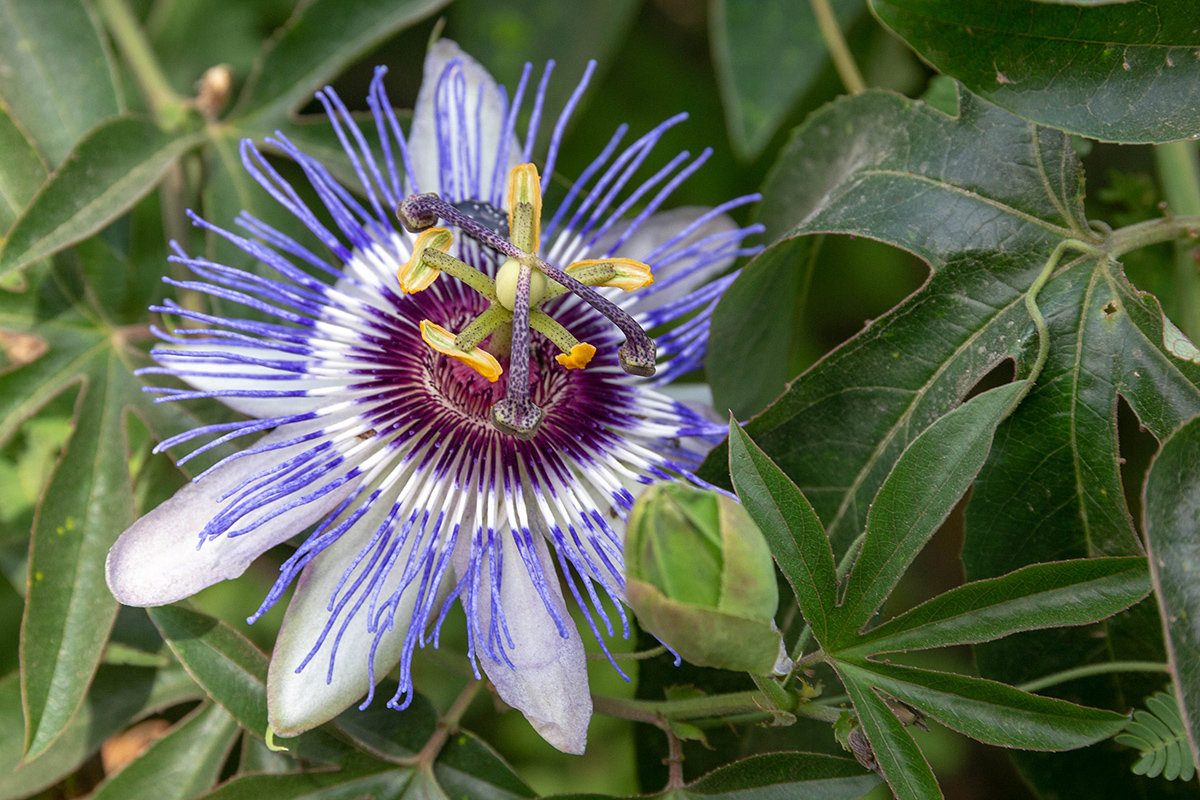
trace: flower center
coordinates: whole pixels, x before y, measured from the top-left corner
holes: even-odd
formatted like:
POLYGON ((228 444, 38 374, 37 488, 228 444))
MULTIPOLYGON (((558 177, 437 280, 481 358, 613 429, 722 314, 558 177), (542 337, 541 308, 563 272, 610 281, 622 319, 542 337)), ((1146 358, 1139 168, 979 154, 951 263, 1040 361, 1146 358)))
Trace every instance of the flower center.
POLYGON ((608 285, 630 291, 653 282, 648 266, 632 259, 614 258, 576 262, 563 271, 539 258, 542 202, 540 180, 534 164, 514 166, 509 177, 507 230, 494 207, 480 202, 449 204, 434 194, 412 195, 399 204, 396 215, 407 230, 419 233, 410 258, 397 273, 402 289, 408 294, 428 288, 444 271, 479 293, 490 304, 457 334, 427 319, 421 322, 422 339, 435 351, 466 365, 494 384, 505 373, 505 395, 491 405, 491 423, 502 432, 523 439, 533 439, 546 413, 531 397, 531 329, 541 332, 560 352, 554 360, 565 369, 582 369, 589 363, 597 348, 576 338, 541 307, 547 302, 570 291, 620 328, 627 340, 618 351, 622 368, 633 375, 654 375, 656 355, 654 343, 628 314, 591 287, 608 285), (506 258, 494 280, 448 253, 454 242, 450 229, 434 227, 441 218, 506 258), (509 355, 507 372, 494 353, 509 355), (494 338, 488 350, 480 346, 489 336, 494 338), (507 334, 508 346, 493 341, 507 334))

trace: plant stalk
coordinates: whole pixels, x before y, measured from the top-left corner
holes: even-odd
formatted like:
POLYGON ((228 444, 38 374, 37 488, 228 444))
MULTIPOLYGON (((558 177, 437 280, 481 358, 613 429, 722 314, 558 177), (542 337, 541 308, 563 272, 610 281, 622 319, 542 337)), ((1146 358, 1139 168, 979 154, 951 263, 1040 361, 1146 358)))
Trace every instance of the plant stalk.
MULTIPOLYGON (((1200 215, 1200 163, 1195 142, 1181 141, 1159 145, 1154 148, 1160 183, 1167 206, 1167 212, 1174 217, 1200 215)), ((1175 284, 1179 307, 1178 325, 1194 342, 1200 336, 1200 267, 1193 243, 1185 241, 1176 241, 1174 262, 1175 284)))
POLYGON ((1104 674, 1124 672, 1170 672, 1170 666, 1164 663, 1137 661, 1115 661, 1081 666, 1054 673, 1017 686, 1017 688, 1029 693, 1077 679, 1104 674))
POLYGON ((860 94, 866 90, 865 83, 838 24, 837 20, 828 0, 809 0, 822 35, 840 78, 846 89, 852 95, 860 94))
POLYGON ((187 102, 173 90, 139 22, 125 0, 96 0, 95 6, 106 25, 151 109, 156 122, 165 130, 173 130, 185 120, 187 102))
POLYGON ((412 762, 420 768, 431 767, 450 736, 457 731, 462 718, 483 685, 483 681, 472 678, 468 683, 443 716, 438 720, 434 733, 412 762))

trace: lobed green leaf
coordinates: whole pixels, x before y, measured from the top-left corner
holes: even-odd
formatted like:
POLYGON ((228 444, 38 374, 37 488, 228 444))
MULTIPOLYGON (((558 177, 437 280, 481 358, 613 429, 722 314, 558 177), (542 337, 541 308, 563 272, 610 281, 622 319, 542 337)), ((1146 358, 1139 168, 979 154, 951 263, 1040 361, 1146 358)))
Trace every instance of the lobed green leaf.
POLYGON ((860 671, 848 670, 839 662, 833 662, 857 713, 859 722, 867 736, 880 769, 897 800, 940 800, 943 796, 933 772, 917 744, 894 713, 872 687, 869 676, 860 671))
POLYGON ((997 682, 966 676, 862 660, 839 661, 834 666, 843 678, 872 686, 916 708, 950 728, 987 744, 1021 749, 1055 751, 1083 747, 1114 735, 1124 728, 1127 717, 1114 712, 1081 706, 1061 700, 1034 695, 997 682))
POLYGON ((705 365, 714 394, 714 406, 719 413, 731 412, 740 420, 762 411, 783 390, 788 374, 788 353, 794 317, 803 306, 819 249, 816 239, 803 238, 781 242, 763 252, 750 261, 723 294, 713 312, 710 338, 723 344, 708 350, 705 365))

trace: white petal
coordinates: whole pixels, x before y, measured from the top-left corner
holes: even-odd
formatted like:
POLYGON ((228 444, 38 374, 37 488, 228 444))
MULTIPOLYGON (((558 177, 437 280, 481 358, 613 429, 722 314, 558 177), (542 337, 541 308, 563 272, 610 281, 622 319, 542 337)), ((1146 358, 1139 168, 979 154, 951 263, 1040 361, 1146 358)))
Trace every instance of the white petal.
MULTIPOLYGON (((313 501, 280 514, 249 533, 231 538, 224 536, 197 547, 200 531, 225 506, 218 498, 250 476, 303 451, 309 445, 304 443, 233 460, 199 481, 189 484, 123 532, 108 554, 106 569, 107 582, 116 599, 125 605, 145 607, 163 605, 185 598, 219 581, 239 577, 259 554, 299 533, 339 504, 353 487, 353 481, 313 501)), ((258 441, 255 445, 283 441, 321 427, 327 419, 277 428, 258 441)), ((247 523, 300 495, 292 495, 273 502, 243 521, 247 523)), ((334 470, 306 489, 306 493, 342 474, 342 470, 334 470)))
MULTIPOLYGON (((420 192, 439 192, 446 200, 457 201, 474 195, 460 187, 456 193, 447 194, 448 187, 442 187, 440 178, 438 130, 434 112, 438 83, 447 64, 455 58, 461 59, 462 75, 465 80, 464 113, 461 119, 455 103, 443 105, 443 132, 449 132, 451 138, 445 149, 453 163, 444 165, 448 173, 459 175, 466 173, 459 141, 460 131, 467 134, 468 159, 471 172, 475 171, 475 154, 479 152, 479 181, 482 192, 475 199, 488 199, 504 124, 505 108, 501 102, 496 83, 486 69, 451 40, 441 38, 431 46, 425 60, 423 78, 414 112, 409 144, 416 179, 420 192)), ((514 136, 509 148, 508 164, 502 165, 501 188, 505 185, 508 170, 520 162, 521 153, 514 136)))
MULTIPOLYGON (((729 268, 735 259, 733 256, 720 259, 694 272, 676 283, 668 284, 674 274, 694 263, 694 258, 684 258, 652 271, 656 283, 640 291, 626 308, 634 315, 646 312, 684 296, 713 279, 729 268)), ((651 215, 617 250, 609 255, 646 261, 648 256, 711 209, 703 207, 685 206, 651 215)), ((735 230, 739 227, 728 214, 720 214, 704 223, 669 251, 656 255, 657 259, 684 248, 706 237, 735 230)), ((620 223, 609 230, 588 252, 586 258, 598 258, 605 254, 627 229, 627 223, 620 223)))
MULTIPOLYGON (((333 673, 329 676, 329 654, 345 617, 339 617, 317 655, 299 673, 295 672, 316 643, 329 618, 328 603, 349 564, 372 537, 393 506, 386 492, 341 538, 313 560, 299 578, 272 655, 267 684, 269 720, 276 735, 295 736, 329 720, 366 695, 369 689, 367 664, 376 635, 367 630, 369 605, 365 603, 348 625, 337 647, 333 673)), ((418 598, 419 578, 401 594, 393 629, 385 633, 374 656, 375 681, 383 679, 399 662, 415 605, 418 598)), ((397 587, 416 536, 412 536, 385 581, 380 597, 387 598, 397 587)), ((443 577, 432 607, 435 616, 454 583, 451 567, 443 577)), ((356 602, 357 598, 351 600, 346 611, 356 602)))
MULTIPOLYGON (((199 391, 242 390, 246 391, 281 390, 310 390, 331 386, 343 385, 346 381, 333 379, 317 379, 259 365, 232 361, 203 361, 188 357, 173 356, 170 350, 157 351, 154 358, 160 365, 181 371, 178 377, 199 391), (290 380, 273 379, 269 376, 289 376, 290 380), (231 376, 215 376, 202 373, 227 373, 231 376), (255 375, 269 378, 256 379, 255 375)), ((235 397, 218 397, 223 403, 238 412, 259 419, 312 412, 328 401, 325 397, 235 397)), ((281 354, 250 347, 202 344, 198 343, 171 348, 179 352, 224 354, 261 359, 275 358, 286 361, 316 361, 304 356, 281 354)))
MULTIPOLYGON (((506 530, 499 534, 503 545, 501 598, 509 630, 516 647, 507 653, 515 669, 503 661, 494 661, 480 642, 476 645, 479 661, 502 699, 509 705, 521 711, 533 727, 546 741, 564 753, 582 754, 586 746, 587 729, 592 711, 586 668, 586 655, 578 632, 566 608, 546 542, 539 536, 534 536, 534 546, 556 607, 567 625, 569 636, 563 639, 533 584, 510 533, 506 530)), ((486 568, 480 585, 479 630, 487 632, 491 624, 490 595, 490 580, 486 568)))

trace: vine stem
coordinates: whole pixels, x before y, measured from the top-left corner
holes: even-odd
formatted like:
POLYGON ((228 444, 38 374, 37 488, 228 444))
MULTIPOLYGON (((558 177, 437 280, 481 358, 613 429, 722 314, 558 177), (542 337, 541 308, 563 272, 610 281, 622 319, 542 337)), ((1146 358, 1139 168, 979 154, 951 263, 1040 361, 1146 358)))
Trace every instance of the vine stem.
POLYGON ((840 78, 849 94, 855 95, 863 93, 866 89, 865 83, 838 24, 837 20, 828 0, 810 0, 810 4, 822 35, 840 78))
POLYGON ((1117 229, 1109 235, 1107 251, 1115 259, 1133 250, 1163 242, 1171 241, 1184 236, 1194 239, 1200 237, 1200 214, 1168 217, 1154 219, 1117 229))
POLYGON ((468 683, 443 716, 438 720, 434 733, 422 749, 413 760, 413 764, 419 768, 426 769, 430 768, 451 735, 456 732, 463 716, 484 684, 481 680, 471 678, 468 683))
POLYGON ((1076 667, 1051 674, 1017 686, 1016 688, 1029 692, 1033 692, 1073 680, 1097 675, 1124 672, 1157 672, 1170 673, 1170 666, 1165 663, 1138 661, 1115 661, 1076 667))
POLYGON ((183 122, 186 114, 186 101, 173 90, 138 20, 125 0, 96 0, 96 7, 122 54, 152 110, 157 123, 166 130, 171 130, 183 122))
POLYGON ((1025 295, 1025 305, 1035 327, 1038 338, 1038 348, 1037 355, 1026 379, 1026 385, 1014 398, 1006 413, 1011 413, 1031 391, 1047 360, 1050 346, 1048 326, 1037 302, 1038 295, 1050 278, 1065 253, 1069 250, 1109 257, 1107 251, 1094 244, 1075 239, 1065 239, 1056 246, 1039 274, 1025 295))
POLYGON ((683 773, 683 761, 682 744, 679 738, 668 724, 662 728, 668 740, 668 757, 666 761, 669 772, 667 784, 665 788, 669 790, 683 788, 685 784, 683 773))
MULTIPOLYGON (((1200 216, 1200 165, 1195 142, 1181 141, 1159 145, 1154 148, 1158 174, 1169 214, 1175 216, 1200 216)), ((1178 241, 1175 244, 1175 283, 1180 311, 1178 323, 1185 334, 1194 340, 1200 337, 1200 265, 1191 243, 1178 241)))
MULTIPOLYGON (((683 721, 711 717, 726 717, 742 715, 759 715, 767 719, 777 713, 766 695, 760 691, 739 692, 678 700, 656 701, 639 700, 592 694, 594 712, 609 716, 652 724, 661 727, 669 720, 683 721)), ((801 702, 785 712, 796 715, 826 721, 836 721, 839 712, 810 702, 801 702)))

